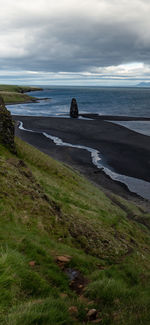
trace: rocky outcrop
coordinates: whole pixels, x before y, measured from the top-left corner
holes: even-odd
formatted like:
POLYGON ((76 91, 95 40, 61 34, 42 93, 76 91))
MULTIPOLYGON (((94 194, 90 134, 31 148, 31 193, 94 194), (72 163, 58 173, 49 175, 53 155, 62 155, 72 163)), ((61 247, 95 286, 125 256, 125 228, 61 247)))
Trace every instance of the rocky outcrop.
POLYGON ((75 98, 72 98, 70 109, 70 117, 75 118, 79 117, 78 116, 78 107, 77 102, 75 98))
POLYGON ((0 95, 0 142, 2 143, 13 152, 16 153, 16 150, 14 142, 14 124, 10 113, 5 106, 4 102, 2 97, 0 95))

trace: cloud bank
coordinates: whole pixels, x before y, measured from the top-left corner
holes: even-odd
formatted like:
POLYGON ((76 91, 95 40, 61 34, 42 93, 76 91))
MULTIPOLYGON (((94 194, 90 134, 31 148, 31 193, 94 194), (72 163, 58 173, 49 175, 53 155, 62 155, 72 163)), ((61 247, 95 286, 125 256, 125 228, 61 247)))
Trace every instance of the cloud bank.
POLYGON ((32 75, 33 80, 40 75, 47 80, 49 72, 49 78, 67 79, 98 79, 125 79, 129 80, 150 78, 150 36, 149 32, 150 28, 150 2, 147 0, 121 0, 123 1, 115 0, 50 0, 1 0, 0 23, 0 65, 1 76, 6 77, 8 71, 19 77, 20 73, 26 78, 32 75))

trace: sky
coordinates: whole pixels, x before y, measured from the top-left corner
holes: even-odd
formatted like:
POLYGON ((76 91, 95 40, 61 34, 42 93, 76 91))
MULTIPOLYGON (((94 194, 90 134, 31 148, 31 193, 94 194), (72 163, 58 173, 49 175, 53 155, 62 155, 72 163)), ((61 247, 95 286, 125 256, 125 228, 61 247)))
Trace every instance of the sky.
POLYGON ((135 85, 142 81, 150 81, 150 0, 0 0, 0 83, 42 85, 83 85, 112 86, 135 85))

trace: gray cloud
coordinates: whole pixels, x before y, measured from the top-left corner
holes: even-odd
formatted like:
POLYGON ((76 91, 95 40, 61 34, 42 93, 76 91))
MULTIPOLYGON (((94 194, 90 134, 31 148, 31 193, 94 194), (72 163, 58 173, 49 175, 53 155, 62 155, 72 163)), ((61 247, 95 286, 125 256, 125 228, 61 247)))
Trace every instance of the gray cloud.
MULTIPOLYGON (((132 62, 142 62, 149 66, 150 62, 150 35, 149 37, 150 23, 149 17, 150 11, 150 3, 146 0, 125 0, 120 1, 118 0, 82 0, 82 4, 80 0, 59 0, 55 1, 43 0, 22 1, 14 0, 1 0, 1 8, 0 19, 1 23, 0 36, 0 63, 1 69, 8 70, 22 70, 58 72, 82 72, 103 73, 100 69, 132 62)), ((144 75, 149 76, 149 70, 143 70, 144 75)))

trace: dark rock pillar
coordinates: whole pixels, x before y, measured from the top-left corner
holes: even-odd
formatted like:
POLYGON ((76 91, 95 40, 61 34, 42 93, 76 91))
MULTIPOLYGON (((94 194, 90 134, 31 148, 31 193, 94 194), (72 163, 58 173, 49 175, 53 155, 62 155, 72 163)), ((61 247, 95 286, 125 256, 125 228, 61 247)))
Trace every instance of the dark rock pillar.
POLYGON ((75 118, 79 117, 78 116, 78 107, 77 102, 75 98, 72 98, 70 109, 70 117, 75 118))
POLYGON ((7 147, 13 152, 16 153, 16 150, 14 142, 14 124, 10 113, 5 106, 4 102, 2 97, 0 95, 0 142, 4 144, 7 147))

